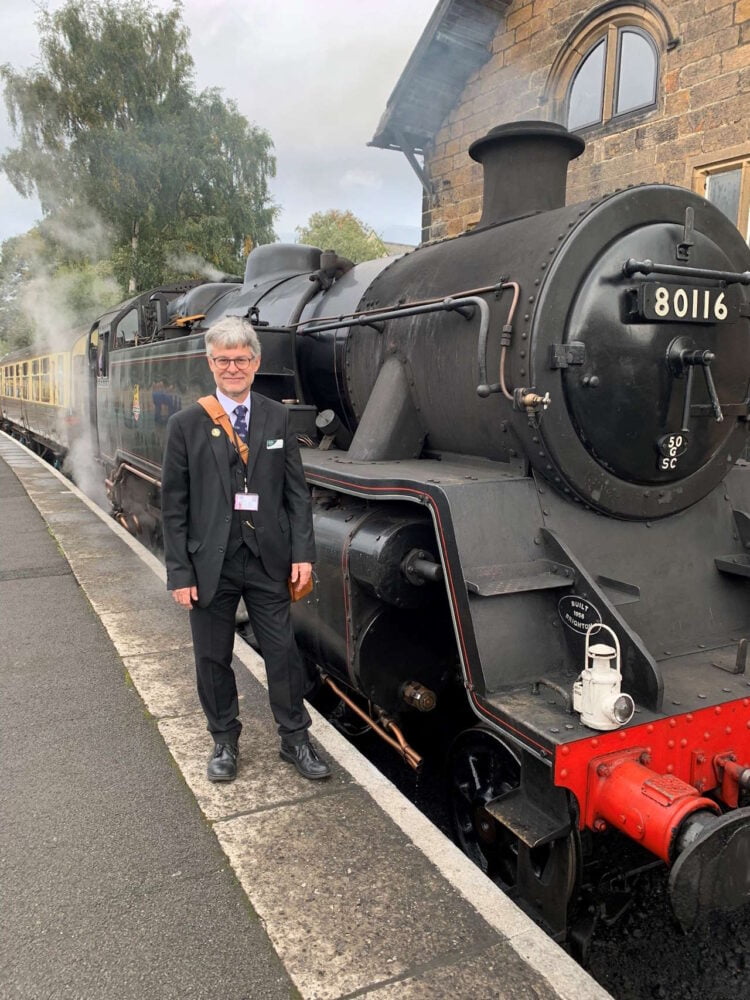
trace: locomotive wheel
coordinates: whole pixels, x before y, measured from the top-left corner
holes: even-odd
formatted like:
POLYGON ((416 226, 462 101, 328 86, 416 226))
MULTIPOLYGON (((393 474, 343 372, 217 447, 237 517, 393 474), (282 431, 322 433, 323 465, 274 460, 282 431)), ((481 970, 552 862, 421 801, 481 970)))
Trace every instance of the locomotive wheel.
POLYGON ((520 782, 520 762, 495 733, 478 726, 457 736, 448 753, 449 804, 455 839, 465 854, 491 878, 505 889, 512 889, 516 884, 519 846, 517 837, 497 821, 485 808, 486 803, 518 786, 520 782))
POLYGON ((451 814, 456 841, 461 848, 496 884, 520 902, 557 938, 564 938, 568 928, 568 909, 580 867, 581 849, 577 832, 534 848, 526 847, 512 830, 503 825, 486 808, 487 803, 517 787, 521 779, 521 765, 519 759, 495 733, 482 727, 477 727, 458 735, 448 754, 451 814))

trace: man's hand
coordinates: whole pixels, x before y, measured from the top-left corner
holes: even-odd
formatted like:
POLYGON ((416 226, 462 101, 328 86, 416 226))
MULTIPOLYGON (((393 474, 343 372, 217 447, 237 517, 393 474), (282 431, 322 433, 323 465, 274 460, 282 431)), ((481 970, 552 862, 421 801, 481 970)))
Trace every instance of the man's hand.
POLYGON ((184 607, 192 609, 193 603, 197 603, 198 597, 198 593, 197 586, 179 588, 171 591, 175 602, 184 607))
POLYGON ((312 573, 312 563, 292 563, 291 570, 291 582, 299 588, 304 587, 310 580, 312 573))

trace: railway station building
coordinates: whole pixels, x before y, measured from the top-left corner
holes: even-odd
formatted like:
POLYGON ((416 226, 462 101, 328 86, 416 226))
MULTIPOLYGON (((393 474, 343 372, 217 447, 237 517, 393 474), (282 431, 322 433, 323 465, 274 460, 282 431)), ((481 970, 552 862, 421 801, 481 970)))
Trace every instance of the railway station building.
POLYGON ((500 123, 537 118, 562 124, 586 139, 586 152, 569 167, 567 199, 571 205, 631 184, 647 182, 672 183, 694 190, 720 206, 750 241, 750 0, 641 0, 637 2, 574 0, 440 0, 389 100, 370 145, 403 151, 420 177, 423 189, 422 239, 426 241, 457 235, 476 224, 481 214, 482 167, 468 156, 469 145, 500 123))

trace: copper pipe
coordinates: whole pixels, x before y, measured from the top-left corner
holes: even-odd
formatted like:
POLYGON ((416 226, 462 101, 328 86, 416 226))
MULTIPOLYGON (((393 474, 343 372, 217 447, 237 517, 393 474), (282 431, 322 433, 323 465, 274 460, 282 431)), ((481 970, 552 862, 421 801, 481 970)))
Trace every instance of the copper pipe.
POLYGON ((131 464, 126 462, 121 462, 117 467, 114 475, 111 480, 105 479, 105 483, 110 487, 118 483, 122 477, 124 471, 128 471, 137 477, 160 489, 162 483, 157 479, 140 470, 131 464))
POLYGON ((514 295, 508 315, 508 324, 512 325, 520 294, 520 286, 518 282, 513 281, 509 281, 502 284, 501 288, 510 288, 514 289, 514 295))
POLYGON ((505 366, 507 349, 504 344, 501 349, 499 368, 499 382, 503 395, 509 400, 513 401, 513 395, 507 390, 505 379, 505 366))
POLYGON ((136 537, 140 536, 142 532, 142 528, 137 515, 133 513, 120 512, 115 518, 119 524, 123 527, 132 535, 136 537))
POLYGON ((392 732, 399 746, 401 754, 408 763, 416 770, 421 764, 421 758, 407 743, 403 734, 398 726, 391 719, 382 714, 381 721, 383 726, 392 732))
POLYGON ((150 476, 128 463, 122 462, 118 468, 118 473, 114 480, 117 481, 120 477, 120 470, 126 470, 128 471, 137 477, 142 479, 152 485, 159 487, 161 486, 160 481, 155 478, 150 476))
POLYGON ((387 718, 385 724, 397 735, 396 739, 389 736, 380 724, 363 710, 336 685, 327 674, 322 674, 322 679, 341 700, 364 721, 368 724, 373 731, 390 746, 416 771, 421 767, 422 757, 412 748, 406 742, 398 727, 387 718))

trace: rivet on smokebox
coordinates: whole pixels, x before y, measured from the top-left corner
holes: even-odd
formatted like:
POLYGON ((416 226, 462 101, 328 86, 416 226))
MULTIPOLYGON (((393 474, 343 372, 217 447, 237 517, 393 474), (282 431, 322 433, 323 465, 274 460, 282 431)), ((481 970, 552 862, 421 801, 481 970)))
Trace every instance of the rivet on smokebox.
POLYGON ((219 437, 221 433, 220 429, 218 428, 213 428, 211 432, 213 437, 219 437))

